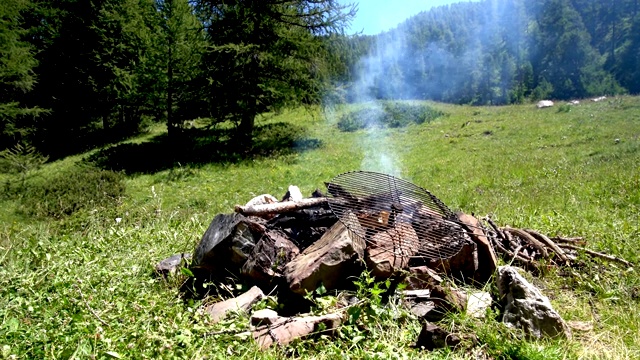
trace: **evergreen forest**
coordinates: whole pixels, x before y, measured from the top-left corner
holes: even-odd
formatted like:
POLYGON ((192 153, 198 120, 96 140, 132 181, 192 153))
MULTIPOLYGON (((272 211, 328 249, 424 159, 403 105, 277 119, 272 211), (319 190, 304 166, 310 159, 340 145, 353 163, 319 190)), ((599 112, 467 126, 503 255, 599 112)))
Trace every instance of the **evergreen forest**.
POLYGON ((156 122, 166 123, 170 139, 179 139, 187 122, 200 117, 213 125, 226 121, 234 125, 237 143, 242 148, 250 148, 256 115, 286 107, 379 99, 424 99, 458 104, 493 105, 520 103, 544 98, 567 99, 640 92, 640 20, 638 0, 488 0, 438 7, 410 18, 395 29, 377 36, 345 35, 345 29, 357 10, 357 4, 343 5, 334 0, 3 0, 0 5, 0 150, 26 143, 55 158, 129 136, 156 122))

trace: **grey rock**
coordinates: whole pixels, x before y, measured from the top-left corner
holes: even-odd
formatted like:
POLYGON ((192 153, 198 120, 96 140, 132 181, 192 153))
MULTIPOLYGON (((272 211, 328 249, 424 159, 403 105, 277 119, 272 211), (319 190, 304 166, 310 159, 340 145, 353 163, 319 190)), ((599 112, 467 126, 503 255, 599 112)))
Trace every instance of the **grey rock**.
POLYGON ((257 240, 263 235, 258 232, 260 225, 254 220, 248 218, 240 214, 235 213, 233 214, 219 214, 213 220, 195 250, 194 259, 192 266, 200 271, 204 270, 213 275, 226 273, 227 271, 233 274, 238 274, 241 268, 251 253, 257 240))
POLYGON ((268 286, 273 285, 275 281, 283 277, 285 266, 300 253, 298 247, 292 242, 281 232, 271 230, 266 233, 258 242, 251 253, 248 259, 242 267, 241 273, 252 282, 264 288, 268 286))
POLYGON ((463 343, 468 342, 472 345, 477 343, 477 338, 472 335, 465 335, 452 333, 430 322, 425 322, 419 335, 414 347, 425 349, 431 351, 442 348, 450 348, 452 349, 460 347, 463 343))
POLYGON ((161 261, 155 266, 155 270, 156 274, 167 277, 166 276, 175 274, 181 265, 184 260, 191 260, 191 254, 185 253, 175 254, 168 258, 161 261))
POLYGON ((497 280, 500 297, 505 303, 503 318, 503 322, 509 325, 523 330, 528 336, 536 338, 546 337, 558 337, 571 338, 571 330, 562 318, 552 306, 548 298, 542 294, 539 290, 518 273, 517 268, 510 266, 503 266, 498 268, 498 272, 497 280))

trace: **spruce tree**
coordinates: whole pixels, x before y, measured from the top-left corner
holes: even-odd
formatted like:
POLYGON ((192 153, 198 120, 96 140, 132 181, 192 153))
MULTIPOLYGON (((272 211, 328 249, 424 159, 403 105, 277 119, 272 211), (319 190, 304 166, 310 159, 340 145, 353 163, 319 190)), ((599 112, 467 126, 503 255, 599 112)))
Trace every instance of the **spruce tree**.
POLYGON ((5 147, 17 142, 26 140, 33 128, 34 124, 31 120, 43 111, 36 107, 27 107, 21 103, 25 93, 31 90, 36 82, 33 70, 37 63, 34 57, 34 48, 26 42, 21 40, 26 31, 23 27, 21 12, 27 9, 29 3, 25 0, 3 0, 0 4, 0 143, 5 147))
POLYGON ((237 123, 237 138, 241 148, 250 148, 255 119, 258 114, 293 104, 318 102, 322 96, 324 82, 322 61, 325 48, 321 37, 340 32, 353 13, 353 7, 342 6, 335 0, 237 0, 225 1, 201 0, 201 13, 206 15, 207 34, 210 45, 205 64, 207 81, 208 115, 216 121, 231 120, 237 123))

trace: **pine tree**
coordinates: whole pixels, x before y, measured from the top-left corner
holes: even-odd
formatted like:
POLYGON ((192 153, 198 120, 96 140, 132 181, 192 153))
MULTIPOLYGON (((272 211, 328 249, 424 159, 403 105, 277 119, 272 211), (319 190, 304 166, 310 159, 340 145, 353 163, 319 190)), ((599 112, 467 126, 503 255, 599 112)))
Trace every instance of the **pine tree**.
POLYGON ((98 96, 104 129, 115 127, 126 133, 137 130, 143 114, 153 112, 156 103, 157 82, 162 70, 160 64, 162 55, 158 53, 158 41, 157 34, 159 23, 154 0, 106 0, 100 9, 98 18, 91 27, 98 39, 98 45, 93 52, 93 60, 96 70, 90 74, 94 89, 98 96))
POLYGON ((37 63, 33 55, 35 49, 26 42, 21 40, 26 31, 22 26, 21 12, 28 8, 27 0, 3 0, 0 4, 0 142, 5 146, 10 146, 14 143, 25 140, 33 129, 32 119, 44 110, 34 107, 26 107, 21 104, 23 94, 31 90, 36 82, 33 70, 37 63))
POLYGON ((208 37, 211 46, 206 56, 207 77, 209 81, 208 92, 208 114, 216 121, 231 120, 237 123, 239 145, 243 148, 250 148, 255 118, 258 114, 292 104, 318 102, 322 96, 324 83, 322 60, 326 49, 321 37, 340 31, 352 12, 342 12, 351 9, 340 5, 334 0, 241 0, 223 1, 203 0, 200 11, 208 16, 206 20, 208 37))
POLYGON ((160 51, 162 55, 163 75, 162 88, 157 92, 163 95, 166 112, 166 119, 169 136, 173 138, 185 118, 192 114, 185 105, 189 100, 190 95, 189 91, 191 83, 198 78, 202 55, 206 47, 203 25, 197 19, 193 9, 188 0, 164 0, 157 2, 161 21, 161 35, 160 51))

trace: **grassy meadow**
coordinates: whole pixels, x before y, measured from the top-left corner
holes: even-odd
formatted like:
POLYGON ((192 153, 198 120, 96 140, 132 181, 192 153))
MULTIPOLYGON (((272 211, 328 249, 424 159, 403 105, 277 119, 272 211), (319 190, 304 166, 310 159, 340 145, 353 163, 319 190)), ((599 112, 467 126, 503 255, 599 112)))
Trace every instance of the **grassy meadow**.
POLYGON ((223 125, 201 132, 196 120, 193 140, 186 144, 169 143, 161 126, 128 141, 50 162, 26 174, 23 182, 20 174, 5 172, 0 177, 0 358, 48 359, 89 358, 166 359, 283 358, 447 359, 474 358, 481 353, 496 359, 640 359, 640 275, 613 263, 595 262, 584 256, 583 267, 561 271, 551 268, 534 280, 566 320, 592 321, 594 330, 574 333, 572 341, 525 341, 491 317, 480 321, 461 314, 449 316, 442 324, 475 333, 482 343, 473 351, 423 352, 409 348, 421 328, 418 320, 394 314, 395 310, 382 311, 364 327, 344 327, 335 338, 320 337, 261 352, 249 338, 219 331, 246 328, 246 315, 241 314, 213 326, 198 310, 200 302, 179 297, 180 275, 166 280, 153 276, 153 265, 172 254, 192 251, 215 214, 232 212, 235 204, 243 204, 256 195, 268 193, 280 198, 293 183, 307 195, 340 173, 360 169, 391 173, 428 189, 453 209, 482 216, 490 213, 498 224, 536 229, 550 235, 583 236, 592 250, 601 250, 638 264, 640 249, 640 97, 617 97, 598 102, 582 101, 580 105, 537 109, 532 104, 500 107, 474 107, 428 103, 445 114, 432 121, 394 128, 341 131, 337 124, 342 114, 352 108, 292 110, 259 118, 255 152, 248 156, 230 151, 229 129, 223 125), (43 210, 55 183, 76 182, 68 174, 96 169, 116 170, 124 189, 111 189, 118 199, 104 204, 89 198, 77 201, 69 215, 43 210))

